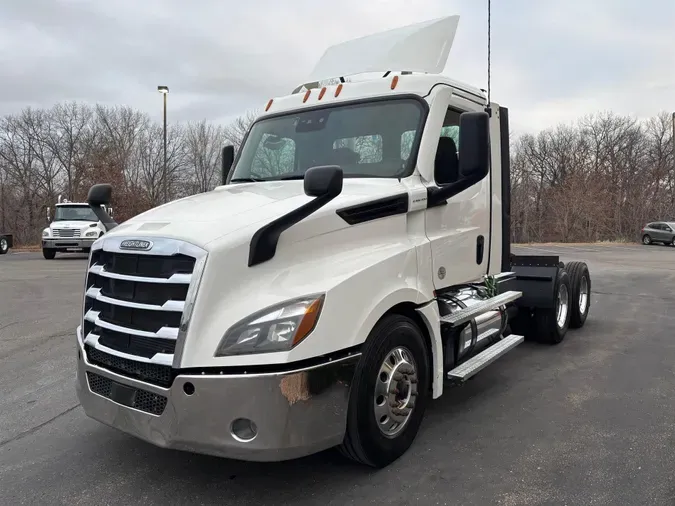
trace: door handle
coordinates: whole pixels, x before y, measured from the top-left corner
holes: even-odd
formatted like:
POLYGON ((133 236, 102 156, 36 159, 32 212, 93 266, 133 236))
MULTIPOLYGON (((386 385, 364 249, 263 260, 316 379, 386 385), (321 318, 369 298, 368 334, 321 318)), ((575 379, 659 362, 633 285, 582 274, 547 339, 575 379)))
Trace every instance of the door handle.
POLYGON ((480 234, 477 238, 476 253, 476 261, 479 266, 482 262, 484 254, 484 236, 480 234))

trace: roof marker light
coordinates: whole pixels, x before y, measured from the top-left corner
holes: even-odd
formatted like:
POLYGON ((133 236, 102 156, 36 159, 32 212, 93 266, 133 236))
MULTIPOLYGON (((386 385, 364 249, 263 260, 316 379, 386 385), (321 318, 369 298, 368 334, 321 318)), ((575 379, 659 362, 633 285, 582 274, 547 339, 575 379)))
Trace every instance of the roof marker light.
POLYGON ((321 100, 325 94, 326 90, 326 87, 323 87, 320 92, 318 98, 318 100, 321 100))
POLYGON ((391 90, 393 90, 395 89, 397 85, 399 80, 399 76, 397 75, 393 77, 391 84, 391 90))
POLYGON ((271 107, 273 103, 273 99, 270 99, 267 104, 265 108, 266 113, 271 107))
POLYGON ((305 103, 308 99, 311 93, 311 89, 308 89, 305 94, 304 98, 303 99, 303 103, 305 103))
POLYGON ((336 91, 335 92, 335 97, 337 98, 341 92, 343 88, 343 84, 341 82, 337 87, 336 91))

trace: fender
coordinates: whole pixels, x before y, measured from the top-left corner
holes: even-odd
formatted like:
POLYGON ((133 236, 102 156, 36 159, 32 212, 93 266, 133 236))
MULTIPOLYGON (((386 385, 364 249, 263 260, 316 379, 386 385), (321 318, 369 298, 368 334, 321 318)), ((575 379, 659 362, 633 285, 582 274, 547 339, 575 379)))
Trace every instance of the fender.
POLYGON ((416 309, 416 310, 425 323, 430 337, 432 356, 432 398, 435 399, 441 396, 443 392, 444 378, 443 348, 442 343, 440 325, 440 315, 438 310, 438 306, 435 300, 433 300, 416 309))

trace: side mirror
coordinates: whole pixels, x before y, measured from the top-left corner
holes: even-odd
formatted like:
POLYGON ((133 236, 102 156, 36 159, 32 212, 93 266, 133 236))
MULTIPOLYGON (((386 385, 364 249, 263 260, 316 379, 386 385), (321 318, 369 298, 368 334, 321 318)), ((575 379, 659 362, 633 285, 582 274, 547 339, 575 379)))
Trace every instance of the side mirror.
POLYGON ((320 197, 325 196, 331 199, 335 197, 341 193, 343 185, 343 171, 339 166, 333 165, 327 166, 319 166, 310 168, 305 172, 304 179, 304 191, 307 196, 320 197))
POLYGON ((221 181, 223 185, 226 184, 227 178, 233 164, 235 155, 235 151, 234 146, 230 145, 222 147, 221 168, 221 181))
POLYGON ((282 232, 306 218, 336 197, 341 193, 343 184, 343 172, 341 167, 334 166, 318 166, 310 168, 304 174, 304 188, 305 194, 315 198, 298 207, 263 226, 253 235, 250 245, 248 266, 251 267, 266 261, 274 257, 278 241, 282 232))
POLYGON ((459 146, 459 178, 456 182, 440 187, 432 187, 428 189, 427 208, 445 204, 448 199, 458 194, 477 183, 488 175, 490 167, 490 139, 489 116, 486 112, 465 112, 460 115, 459 146))
POLYGON ((112 189, 111 185, 107 184, 96 184, 91 187, 88 193, 87 199, 87 203, 91 206, 95 206, 100 208, 101 205, 107 205, 111 199, 112 189))
POLYGON ((460 147, 459 166, 460 179, 470 179, 477 182, 488 174, 490 165, 490 144, 489 117, 486 112, 465 112, 460 115, 459 142, 460 147))
POLYGON ((108 207, 108 213, 111 218, 114 217, 113 210, 113 208, 112 207, 108 207))
POLYGON ((47 207, 46 214, 46 219, 47 223, 50 223, 51 221, 51 208, 49 207, 47 207))
POLYGON ((87 202, 99 220, 107 231, 109 231, 117 226, 117 224, 106 211, 106 205, 110 202, 112 194, 112 186, 109 184, 96 184, 91 187, 88 193, 87 202))

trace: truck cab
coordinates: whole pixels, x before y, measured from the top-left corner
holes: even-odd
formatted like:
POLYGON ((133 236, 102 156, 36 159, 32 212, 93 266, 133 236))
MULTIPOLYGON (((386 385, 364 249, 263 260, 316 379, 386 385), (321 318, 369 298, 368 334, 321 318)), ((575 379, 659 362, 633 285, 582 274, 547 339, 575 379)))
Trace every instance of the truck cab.
MULTIPOLYGON (((77 203, 62 200, 59 195, 59 201, 55 206, 53 219, 51 215, 51 209, 47 207, 47 219, 48 225, 42 232, 42 239, 41 243, 44 259, 54 259, 57 252, 69 252, 78 251, 89 252, 93 243, 106 232, 105 227, 87 202, 77 203)), ((112 208, 103 206, 104 210, 111 214, 112 208)))
MULTIPOLYGON (((110 220, 104 223, 109 231, 92 245, 86 277, 81 322, 76 331, 78 396, 86 415, 159 446, 244 460, 275 461, 294 458, 335 447, 351 460, 381 468, 399 458, 413 443, 430 400, 441 396, 449 384, 461 384, 527 339, 559 345, 570 328, 582 327, 590 308, 590 275, 584 262, 561 263, 559 258, 514 256, 510 249, 508 112, 479 89, 441 75, 457 26, 457 15, 339 44, 327 51, 310 78, 288 95, 271 99, 248 132, 238 153, 224 147, 222 184, 210 192, 187 197, 147 211, 118 226, 110 220), (364 74, 381 71, 374 76, 345 82, 344 76, 364 74)), ((87 200, 94 210, 110 201, 110 185, 94 185, 87 200)))

